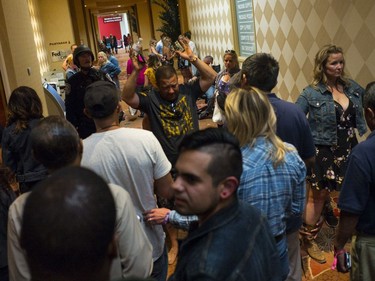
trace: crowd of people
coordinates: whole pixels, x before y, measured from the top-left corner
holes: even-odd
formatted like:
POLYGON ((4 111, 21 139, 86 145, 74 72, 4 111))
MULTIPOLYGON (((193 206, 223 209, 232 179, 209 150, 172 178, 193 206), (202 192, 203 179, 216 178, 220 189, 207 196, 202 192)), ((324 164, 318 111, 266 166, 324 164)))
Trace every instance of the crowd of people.
POLYGON ((359 144, 355 131, 361 136, 375 129, 375 82, 369 83, 365 89, 346 75, 343 49, 333 44, 323 46, 315 56, 312 83, 304 88, 295 104, 281 99, 273 92, 278 83, 279 63, 270 53, 256 53, 245 59, 240 67, 237 53, 233 50, 224 50, 222 71, 214 67, 212 56, 208 55, 201 59, 189 31, 174 41, 163 33, 160 41, 150 40, 148 57, 143 54, 142 39, 134 44, 127 35, 123 45, 129 53, 126 82, 121 90, 117 78, 121 71, 116 60, 117 45, 99 52, 96 66, 94 53, 86 46, 72 45, 72 55, 62 64, 67 74, 66 117, 52 116, 44 117, 41 101, 34 89, 22 86, 14 90, 9 98, 7 123, 1 135, 2 165, 0 171, 1 197, 1 215, 9 218, 1 221, 1 280, 23 281, 30 280, 166 280, 168 267, 177 258, 176 268, 168 280, 302 280, 301 243, 310 257, 321 264, 327 260, 315 240, 324 222, 336 229, 334 244, 334 268, 341 272, 350 272, 351 280, 370 280, 375 274, 373 265, 375 261, 374 176, 373 166, 375 146, 373 134, 359 144), (142 129, 120 127, 122 109, 121 100, 144 117, 142 129), (341 210, 340 218, 332 217, 331 191, 340 191, 338 206, 341 210), (212 118, 218 128, 199 129, 199 119, 212 118), (179 245, 176 233, 177 228, 188 230, 187 236, 179 245), (197 111, 198 98, 207 98, 207 108, 197 111), (171 240, 170 256, 166 245, 165 231, 171 240), (354 233, 350 252, 344 247, 354 233), (19 185, 16 195, 13 188, 15 180, 19 185), (178 83, 178 71, 183 77, 183 83, 178 83))

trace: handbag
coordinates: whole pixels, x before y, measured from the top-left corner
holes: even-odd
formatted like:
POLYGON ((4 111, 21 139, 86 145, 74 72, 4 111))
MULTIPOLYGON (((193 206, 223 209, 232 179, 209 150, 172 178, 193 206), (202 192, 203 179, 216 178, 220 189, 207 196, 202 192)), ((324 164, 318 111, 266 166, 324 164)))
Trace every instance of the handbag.
POLYGON ((215 96, 214 109, 212 118, 213 122, 220 124, 223 124, 225 121, 225 117, 223 111, 220 109, 217 98, 218 96, 218 92, 216 89, 214 96, 215 96))

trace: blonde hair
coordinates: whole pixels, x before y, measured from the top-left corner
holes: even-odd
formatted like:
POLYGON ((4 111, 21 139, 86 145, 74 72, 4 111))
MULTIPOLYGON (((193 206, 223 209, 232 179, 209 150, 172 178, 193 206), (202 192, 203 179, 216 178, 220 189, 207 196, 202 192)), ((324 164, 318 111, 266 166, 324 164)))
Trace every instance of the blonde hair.
POLYGON ((105 61, 101 62, 98 60, 99 65, 103 65, 106 64, 107 60, 108 62, 108 57, 106 53, 102 51, 101 50, 98 54, 98 58, 99 56, 103 56, 104 60, 105 61))
POLYGON ((276 134, 276 117, 273 108, 268 99, 267 95, 256 88, 252 87, 246 89, 236 88, 231 91, 226 100, 225 105, 225 114, 228 130, 238 138, 241 146, 248 145, 253 146, 257 137, 263 137, 272 144, 273 148, 270 154, 274 167, 276 167, 283 162, 286 152, 292 150, 291 148, 287 147, 284 143, 276 134))
MULTIPOLYGON (((343 50, 342 48, 332 44, 330 44, 323 46, 317 53, 314 61, 313 76, 313 80, 311 84, 315 89, 320 82, 321 82, 326 85, 327 83, 327 77, 324 70, 325 70, 325 66, 330 55, 335 54, 342 54, 343 56, 343 50)), ((350 83, 344 71, 345 65, 345 59, 344 61, 344 65, 341 76, 338 81, 345 86, 348 86, 350 83)))

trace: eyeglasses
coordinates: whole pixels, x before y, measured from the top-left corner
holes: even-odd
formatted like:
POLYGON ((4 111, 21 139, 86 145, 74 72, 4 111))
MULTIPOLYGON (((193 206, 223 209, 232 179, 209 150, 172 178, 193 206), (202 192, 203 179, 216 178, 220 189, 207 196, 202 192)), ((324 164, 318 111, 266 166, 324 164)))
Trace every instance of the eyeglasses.
POLYGON ((225 54, 235 54, 236 53, 235 50, 225 50, 225 54))

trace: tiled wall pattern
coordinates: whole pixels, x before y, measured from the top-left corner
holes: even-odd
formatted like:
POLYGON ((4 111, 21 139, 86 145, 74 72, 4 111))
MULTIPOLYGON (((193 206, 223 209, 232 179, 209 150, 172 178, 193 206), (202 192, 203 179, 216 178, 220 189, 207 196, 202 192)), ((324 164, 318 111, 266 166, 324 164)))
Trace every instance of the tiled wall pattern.
POLYGON ((192 39, 196 44, 201 58, 207 55, 212 55, 214 58, 214 63, 223 65, 222 58, 224 51, 228 49, 233 49, 234 43, 233 43, 232 20, 230 0, 217 0, 213 1, 207 0, 186 0, 187 8, 189 27, 192 33, 192 39))
POLYGON ((311 80, 314 57, 319 48, 326 44, 331 43, 341 46, 344 50, 346 62, 346 70, 349 76, 364 86, 370 81, 375 80, 375 2, 371 0, 356 1, 326 0, 255 0, 254 9, 256 24, 257 48, 258 52, 270 52, 280 61, 279 94, 284 98, 288 98, 294 101, 302 90, 311 80))
MULTIPOLYGON (((279 82, 276 90, 282 98, 295 101, 302 89, 311 81, 314 56, 320 47, 329 43, 334 43, 344 48, 346 63, 346 71, 349 76, 364 86, 370 81, 375 80, 375 0, 350 1, 334 0, 253 0, 257 48, 257 52, 270 52, 280 63, 280 71, 279 82)), ((220 53, 233 45, 231 11, 231 1, 219 0, 190 0, 188 8, 189 26, 202 53, 213 51, 216 59, 220 57, 220 53)))

